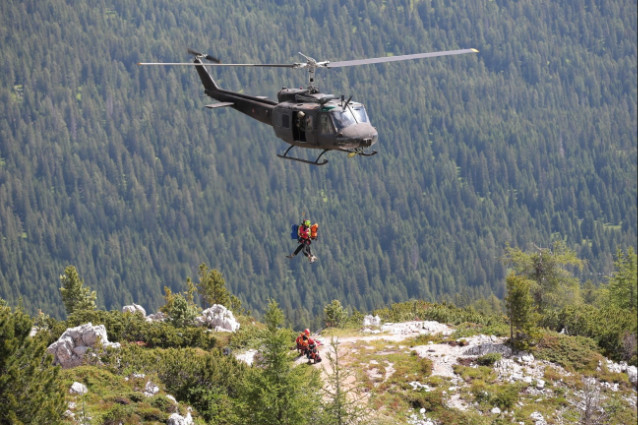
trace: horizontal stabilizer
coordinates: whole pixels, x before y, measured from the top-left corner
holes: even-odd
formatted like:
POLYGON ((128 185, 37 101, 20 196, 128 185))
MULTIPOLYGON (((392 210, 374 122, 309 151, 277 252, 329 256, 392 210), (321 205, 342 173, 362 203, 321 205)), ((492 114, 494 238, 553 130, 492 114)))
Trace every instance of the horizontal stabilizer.
POLYGON ((212 108, 210 109, 216 108, 230 106, 234 105, 234 103, 232 102, 220 102, 218 103, 217 103, 205 105, 207 108, 212 108))

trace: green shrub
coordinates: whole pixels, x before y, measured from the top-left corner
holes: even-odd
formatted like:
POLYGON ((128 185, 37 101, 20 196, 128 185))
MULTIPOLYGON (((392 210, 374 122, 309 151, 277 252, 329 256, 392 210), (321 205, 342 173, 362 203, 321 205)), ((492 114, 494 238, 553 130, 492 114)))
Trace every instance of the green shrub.
POLYGON ((101 425, 109 425, 130 424, 135 422, 132 417, 134 414, 134 406, 130 405, 114 404, 102 417, 101 425))
POLYGON ((487 367, 483 366, 475 367, 469 367, 461 365, 455 364, 453 367, 454 372, 463 378, 465 382, 471 382, 475 380, 481 380, 490 383, 496 381, 496 375, 492 368, 487 367))
POLYGON ((515 404, 518 401, 519 395, 524 384, 516 383, 514 384, 504 384, 497 386, 492 398, 491 403, 496 406, 503 410, 511 409, 515 404))
POLYGON ((239 330, 231 334, 229 344, 232 349, 255 348, 260 341, 260 337, 263 327, 256 326, 240 317, 240 326, 239 330))
POLYGON ((523 384, 518 383, 512 384, 489 385, 481 380, 476 380, 472 382, 470 391, 473 395, 476 402, 482 405, 489 407, 496 406, 503 410, 511 409, 518 400, 519 394, 522 390, 523 384))
POLYGON ((433 362, 431 359, 427 358, 423 357, 425 358, 420 358, 419 365, 419 369, 423 376, 428 377, 432 374, 433 368, 433 362))
POLYGON ((597 347, 596 343, 592 340, 585 337, 564 335, 553 332, 546 332, 541 337, 532 352, 537 358, 557 363, 565 368, 580 371, 588 370, 595 371, 598 365, 598 361, 603 357, 596 351, 597 347))
POLYGON ((128 398, 132 401, 138 403, 144 400, 145 398, 145 397, 142 393, 138 392, 133 392, 129 394, 128 398))
POLYGON ((174 413, 178 411, 178 406, 170 399, 163 395, 157 395, 152 397, 149 402, 151 406, 157 408, 163 412, 174 413))
POLYGON ((143 406, 145 407, 140 407, 136 410, 136 414, 140 416, 144 423, 151 422, 158 422, 165 423, 170 415, 155 407, 147 406, 143 406))
POLYGON ((421 390, 417 391, 412 391, 408 392, 407 397, 407 401, 413 408, 418 409, 424 408, 428 411, 431 411, 440 408, 444 406, 443 395, 442 391, 438 390, 430 391, 421 390))
POLYGON ((502 357, 501 353, 488 353, 484 355, 479 357, 476 361, 477 364, 481 366, 493 366, 494 364, 502 359, 502 357))
POLYGON ((473 395, 476 402, 480 404, 489 404, 492 397, 490 390, 487 384, 482 380, 477 379, 473 381, 471 386, 470 391, 473 395))

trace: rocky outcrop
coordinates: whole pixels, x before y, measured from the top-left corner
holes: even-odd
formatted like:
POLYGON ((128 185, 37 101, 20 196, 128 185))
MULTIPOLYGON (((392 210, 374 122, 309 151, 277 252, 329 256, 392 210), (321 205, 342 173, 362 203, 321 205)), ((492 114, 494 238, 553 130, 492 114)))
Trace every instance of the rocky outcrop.
MULTIPOLYGON (((631 366, 624 362, 616 363, 610 360, 605 360, 604 365, 608 371, 616 373, 626 373, 628 377, 629 382, 636 386, 638 382, 637 370, 636 366, 631 366)), ((599 362, 598 370, 600 370, 603 365, 603 362, 599 362)))
POLYGON ((88 388, 83 384, 78 382, 74 382, 70 388, 69 393, 72 394, 83 395, 87 393, 88 392, 88 388))
POLYGON ((47 351, 54 356, 54 364, 58 364, 65 368, 75 367, 82 364, 85 355, 89 349, 93 349, 97 346, 119 348, 120 343, 109 343, 104 325, 93 326, 91 322, 77 327, 67 329, 58 340, 48 347, 47 351))
POLYGON ((381 318, 377 315, 374 316, 370 315, 366 315, 363 320, 363 326, 364 328, 377 327, 381 326, 381 318))
POLYGON ((171 414, 168 420, 167 424, 170 425, 191 425, 193 424, 193 420, 190 411, 189 411, 185 417, 182 416, 177 413, 175 413, 171 414))
POLYGON ((122 311, 126 313, 127 312, 134 314, 139 313, 141 313, 142 317, 146 317, 146 311, 142 306, 135 304, 131 304, 133 305, 127 305, 122 308, 122 311))
POLYGON ((469 347, 461 354, 468 356, 482 356, 491 353, 499 353, 505 356, 510 356, 512 352, 511 348, 504 344, 504 338, 499 338, 494 336, 482 335, 478 335, 468 338, 462 338, 458 341, 463 341, 463 343, 469 347))
POLYGON ((232 312, 222 305, 216 304, 211 307, 203 311, 201 316, 199 316, 196 320, 200 325, 208 327, 220 332, 235 332, 239 329, 240 325, 236 320, 232 312))

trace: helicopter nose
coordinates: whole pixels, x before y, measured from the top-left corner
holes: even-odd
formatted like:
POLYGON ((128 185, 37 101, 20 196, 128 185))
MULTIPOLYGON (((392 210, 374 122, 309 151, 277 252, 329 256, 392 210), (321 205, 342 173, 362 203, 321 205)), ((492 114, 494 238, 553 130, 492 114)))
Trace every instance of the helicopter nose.
POLYGON ((369 147, 375 144, 378 138, 378 132, 373 126, 368 123, 358 123, 348 127, 342 131, 340 135, 345 139, 347 139, 349 144, 351 144, 361 147, 369 147))

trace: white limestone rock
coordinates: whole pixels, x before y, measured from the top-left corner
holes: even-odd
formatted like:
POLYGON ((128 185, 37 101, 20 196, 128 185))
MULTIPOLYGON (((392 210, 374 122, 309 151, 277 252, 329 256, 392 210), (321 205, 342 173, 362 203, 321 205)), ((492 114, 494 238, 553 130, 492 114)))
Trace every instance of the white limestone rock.
POLYGON ((48 347, 47 351, 54 356, 54 364, 58 364, 65 368, 74 367, 81 364, 87 351, 91 348, 95 348, 98 343, 105 347, 120 348, 120 343, 109 343, 104 325, 93 326, 91 322, 74 328, 70 328, 65 331, 58 340, 48 347))
POLYGON ((363 327, 377 327, 381 326, 381 318, 377 315, 374 316, 370 315, 366 315, 363 320, 363 327))
POLYGON ((196 319, 199 324, 212 328, 216 331, 229 332, 235 332, 239 329, 240 325, 235 319, 233 313, 222 305, 216 304, 211 307, 203 311, 201 316, 196 319))
POLYGON ((83 384, 78 382, 74 382, 71 386, 69 392, 71 394, 85 395, 88 391, 88 388, 83 384))
POLYGON ((153 381, 148 381, 145 386, 144 393, 145 397, 151 397, 155 395, 160 391, 159 387, 152 382, 153 381))
POLYGON ((142 317, 146 317, 146 311, 142 306, 135 304, 131 304, 133 305, 127 305, 123 307, 122 311, 124 312, 128 312, 134 314, 138 312, 141 313, 142 317))
POLYGON ((166 321, 167 317, 166 313, 161 312, 157 312, 157 313, 152 314, 145 317, 146 322, 162 322, 166 321))
POLYGON ((177 413, 175 413, 171 414, 168 420, 167 425, 191 425, 193 424, 193 420, 190 411, 189 411, 185 417, 182 416, 177 413))
POLYGON ((637 367, 632 365, 627 367, 627 371, 626 372, 628 376, 629 381, 635 386, 638 384, 638 374, 637 367))

